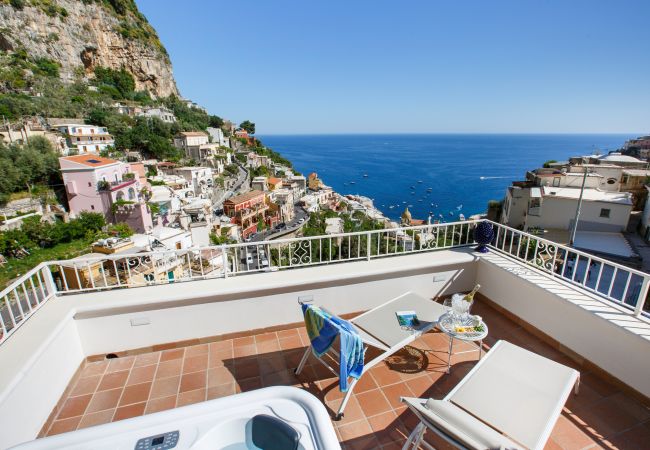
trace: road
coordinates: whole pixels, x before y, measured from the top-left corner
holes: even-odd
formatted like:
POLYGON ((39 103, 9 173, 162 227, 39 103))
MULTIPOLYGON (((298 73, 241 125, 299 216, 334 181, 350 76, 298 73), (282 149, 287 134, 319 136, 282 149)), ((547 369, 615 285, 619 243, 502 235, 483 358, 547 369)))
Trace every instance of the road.
POLYGON ((248 171, 242 165, 238 164, 239 169, 239 173, 237 178, 232 186, 223 193, 221 197, 217 200, 213 202, 213 209, 216 210, 222 209, 223 202, 229 198, 239 194, 247 191, 249 184, 248 179, 249 175, 248 171))
POLYGON ((309 215, 302 208, 298 206, 294 206, 295 213, 294 218, 292 221, 286 223, 287 227, 286 229, 279 230, 271 229, 261 233, 257 233, 251 240, 251 242, 257 242, 265 240, 273 239, 276 234, 280 233, 284 235, 288 232, 297 230, 301 226, 300 219, 304 219, 304 223, 309 219, 309 215))

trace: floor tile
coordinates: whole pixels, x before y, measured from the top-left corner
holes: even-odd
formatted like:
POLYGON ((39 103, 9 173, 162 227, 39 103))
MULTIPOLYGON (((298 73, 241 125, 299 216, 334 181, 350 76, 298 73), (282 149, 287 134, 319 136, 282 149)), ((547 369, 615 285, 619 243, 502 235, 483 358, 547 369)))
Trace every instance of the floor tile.
POLYGON ((123 371, 115 372, 108 372, 104 374, 97 388, 98 391, 102 391, 124 387, 129 375, 128 369, 123 371))
POLYGON ((170 360, 159 363, 157 371, 155 377, 157 379, 170 377, 177 376, 181 374, 182 364, 182 359, 173 359, 175 360, 170 360))
POLYGON ((140 403, 133 404, 126 406, 118 407, 113 418, 113 421, 123 420, 126 419, 143 415, 145 410, 146 405, 145 401, 140 403))
POLYGON ((176 408, 177 395, 173 395, 165 397, 150 399, 147 403, 145 413, 148 414, 166 410, 176 408))
POLYGON ((138 367, 158 364, 160 357, 160 352, 151 352, 153 353, 148 353, 137 355, 134 363, 134 367, 138 367))
POLYGON ((91 413, 114 408, 117 406, 123 389, 114 389, 112 390, 97 392, 93 395, 87 408, 85 413, 91 413))
POLYGON ((81 378, 78 380, 73 390, 71 391, 70 396, 77 396, 87 394, 92 394, 96 389, 102 377, 101 375, 92 376, 81 378))
POLYGON ((179 393, 181 393, 198 389, 203 389, 206 387, 207 379, 207 375, 206 371, 201 371, 182 375, 180 384, 179 393))
POLYGON ((228 396, 236 394, 236 389, 235 382, 231 382, 225 384, 208 387, 207 392, 207 399, 209 400, 228 396))
POLYGON ((208 366, 208 353, 189 357, 185 356, 182 371, 183 374, 206 370, 208 366))
POLYGON ((207 355, 209 352, 209 345, 207 344, 198 344, 200 345, 191 346, 186 348, 185 354, 185 358, 201 355, 207 355))
POLYGON ((150 399, 165 397, 173 395, 174 397, 178 394, 180 382, 180 376, 158 379, 153 382, 152 387, 150 394, 150 399))
POLYGON ((79 429, 98 425, 111 422, 114 415, 115 411, 114 409, 107 409, 109 410, 100 411, 95 413, 85 414, 82 418, 80 423, 78 427, 79 429))
POLYGON ((185 352, 185 348, 179 348, 177 349, 171 349, 162 351, 160 359, 160 362, 163 362, 183 358, 185 352))
MULTIPOLYGON (((215 367, 207 370, 207 386, 211 387, 228 383, 234 383, 235 377, 230 369, 225 367, 215 367)), ((256 375, 258 373, 251 373, 251 375, 243 378, 249 378, 256 375)))
POLYGON ((177 400, 177 405, 178 407, 200 402, 205 401, 206 399, 206 388, 190 391, 180 393, 177 400))
POLYGON ((108 360, 103 361, 88 363, 86 365, 82 370, 79 377, 84 377, 96 375, 103 375, 105 372, 109 362, 108 360))
POLYGON ((366 417, 377 415, 385 412, 392 411, 392 407, 380 389, 376 389, 374 390, 357 394, 356 397, 366 417))
POLYGON ((128 386, 142 383, 147 382, 151 382, 154 378, 157 369, 157 365, 148 365, 146 366, 134 367, 130 372, 126 385, 128 386))
POLYGON ((148 400, 152 385, 151 381, 146 383, 144 383, 128 386, 126 387, 123 392, 119 402, 119 406, 122 406, 136 403, 145 402, 148 400))
POLYGON ((107 373, 124 371, 131 369, 133 365, 135 360, 135 356, 124 356, 126 357, 115 358, 109 360, 109 364, 106 370, 107 373))
POLYGON ((58 414, 57 420, 62 419, 66 419, 71 417, 83 415, 87 408, 92 398, 92 394, 88 394, 79 396, 75 397, 72 397, 66 400, 58 414))
POLYGON ((78 425, 81 420, 81 416, 76 416, 78 417, 74 417, 61 420, 57 420, 53 422, 47 435, 54 435, 72 431, 76 430, 78 425))

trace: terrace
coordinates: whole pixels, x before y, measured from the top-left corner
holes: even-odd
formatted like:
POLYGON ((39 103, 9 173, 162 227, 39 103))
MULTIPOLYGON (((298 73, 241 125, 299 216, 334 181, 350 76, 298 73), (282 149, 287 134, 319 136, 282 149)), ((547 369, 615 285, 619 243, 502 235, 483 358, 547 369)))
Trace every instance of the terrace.
MULTIPOLYGON (((489 327, 485 350, 502 338, 581 371, 581 393, 569 399, 546 448, 643 447, 650 437, 650 359, 650 322, 643 310, 648 286, 648 275, 499 225, 489 254, 473 252, 471 230, 475 222, 449 224, 217 247, 225 264, 203 275, 192 269, 171 284, 162 280, 147 284, 125 277, 113 282, 98 273, 89 287, 72 289, 55 263, 44 263, 0 295, 4 303, 0 355, 4 369, 0 374, 0 442, 3 447, 35 438, 150 413, 272 385, 296 385, 318 396, 330 410, 335 410, 341 397, 336 380, 312 360, 300 377, 292 374, 307 343, 297 299, 303 295, 341 315, 353 315, 408 291, 439 301, 452 293, 469 290, 477 282, 483 286, 473 312, 482 316, 489 327), (258 269, 238 262, 253 247, 266 249, 272 268, 258 269), (413 238, 407 242, 397 237, 406 234, 413 238), (118 358, 105 359, 110 352, 118 358)), ((447 336, 431 331, 361 379, 342 420, 333 424, 344 448, 401 448, 416 419, 398 403, 399 395, 441 398, 475 365, 477 353, 453 355, 451 374, 446 374, 447 336)), ((148 257, 136 254, 67 262, 80 270, 92 264, 121 264, 123 259, 148 257)), ((178 256, 196 265, 187 252, 178 256)), ((434 440, 435 448, 446 448, 445 444, 434 440)))

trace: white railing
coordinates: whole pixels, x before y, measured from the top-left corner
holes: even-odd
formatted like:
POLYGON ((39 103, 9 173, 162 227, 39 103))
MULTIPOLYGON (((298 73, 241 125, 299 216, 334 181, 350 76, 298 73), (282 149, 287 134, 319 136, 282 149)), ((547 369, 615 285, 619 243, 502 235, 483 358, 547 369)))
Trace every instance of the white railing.
MULTIPOLYGON (((154 285, 233 276, 250 273, 282 270, 309 266, 357 261, 474 245, 473 230, 479 220, 366 231, 186 249, 99 256, 41 263, 0 293, 0 343, 9 336, 46 301, 57 295, 154 285)), ((644 306, 648 291, 650 275, 592 255, 493 222, 495 233, 491 248, 530 266, 590 291, 601 297, 627 307, 633 315, 645 314, 644 306)))
POLYGON ((52 273, 47 263, 41 263, 26 274, 22 276, 5 289, 0 294, 0 344, 17 330, 19 326, 33 314, 48 300, 56 296, 57 291, 52 277, 52 273))
POLYGON ((600 257, 499 224, 493 223, 495 234, 491 247, 512 257, 525 264, 530 265, 551 275, 578 286, 634 311, 634 315, 647 314, 644 308, 649 289, 650 274, 645 273, 600 257))

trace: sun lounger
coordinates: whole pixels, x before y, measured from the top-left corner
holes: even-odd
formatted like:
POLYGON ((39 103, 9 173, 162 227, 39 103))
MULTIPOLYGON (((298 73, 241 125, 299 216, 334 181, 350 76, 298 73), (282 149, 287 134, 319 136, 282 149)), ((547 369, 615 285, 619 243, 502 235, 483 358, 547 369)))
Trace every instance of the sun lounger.
POLYGON ((404 445, 403 450, 425 447, 433 448, 422 440, 426 430, 431 430, 451 444, 460 448, 477 449, 543 449, 553 428, 572 389, 577 393, 579 378, 577 371, 505 341, 500 340, 493 347, 443 400, 410 398, 401 399, 421 420, 404 445))
MULTIPOLYGON (((358 316, 349 320, 359 334, 364 344, 364 348, 373 347, 380 350, 380 354, 369 361, 365 362, 361 376, 365 375, 370 369, 388 357, 414 341, 423 334, 435 327, 439 319, 445 312, 444 306, 413 293, 408 292, 358 316), (420 325, 412 329, 402 328, 398 323, 395 312, 405 310, 411 310, 416 312, 420 325)), ((343 399, 334 420, 338 420, 343 416, 344 410, 358 380, 353 379, 343 399)), ((303 356, 295 373, 300 374, 312 350, 309 346, 303 356)), ((321 356, 318 360, 338 378, 339 372, 333 369, 321 356)), ((338 362, 339 356, 333 346, 329 351, 338 362)))

